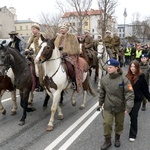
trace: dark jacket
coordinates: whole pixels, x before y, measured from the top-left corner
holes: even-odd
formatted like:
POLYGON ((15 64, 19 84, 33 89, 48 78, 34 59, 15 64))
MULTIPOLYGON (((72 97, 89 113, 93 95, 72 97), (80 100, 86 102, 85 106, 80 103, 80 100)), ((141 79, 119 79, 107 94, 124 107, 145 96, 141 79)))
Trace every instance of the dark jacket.
POLYGON ((141 61, 140 63, 140 67, 142 71, 142 73, 144 73, 146 81, 147 81, 147 82, 149 86, 149 77, 150 71, 150 67, 148 62, 145 64, 144 65, 141 61))
POLYGON ((136 83, 132 83, 132 85, 134 92, 135 97, 134 99, 135 103, 137 101, 142 101, 144 97, 150 101, 150 96, 147 81, 146 83, 145 75, 144 74, 140 74, 138 80, 137 79, 136 83))

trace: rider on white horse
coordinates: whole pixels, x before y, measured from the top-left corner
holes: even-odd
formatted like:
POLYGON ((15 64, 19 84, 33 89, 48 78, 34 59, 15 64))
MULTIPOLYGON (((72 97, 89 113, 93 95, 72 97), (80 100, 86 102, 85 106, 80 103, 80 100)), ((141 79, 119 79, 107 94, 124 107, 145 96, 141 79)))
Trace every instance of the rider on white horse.
MULTIPOLYGON (((59 33, 55 41, 55 47, 56 47, 61 51, 62 57, 63 57, 68 69, 68 73, 72 81, 73 89, 77 89, 78 92, 79 90, 79 88, 82 83, 82 78, 84 70, 80 70, 82 69, 78 67, 80 66, 78 59, 79 61, 80 48, 79 43, 76 36, 70 33, 68 33, 69 29, 69 25, 67 24, 63 24, 60 29, 60 35, 59 33)), ((88 70, 88 67, 87 68, 88 70)))

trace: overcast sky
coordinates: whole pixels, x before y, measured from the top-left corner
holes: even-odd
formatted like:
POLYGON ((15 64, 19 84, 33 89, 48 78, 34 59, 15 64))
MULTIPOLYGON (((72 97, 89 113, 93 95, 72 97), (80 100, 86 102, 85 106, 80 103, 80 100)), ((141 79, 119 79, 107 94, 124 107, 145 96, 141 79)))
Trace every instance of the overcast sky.
MULTIPOLYGON (((34 21, 38 21, 39 17, 40 15, 41 17, 41 13, 48 14, 52 14, 57 11, 59 10, 56 8, 55 0, 16 0, 0 0, 0 7, 7 6, 7 8, 12 7, 16 8, 17 19, 20 20, 24 20, 30 18, 34 21)), ((124 19, 123 14, 125 7, 127 11, 126 23, 131 23, 133 16, 133 14, 139 12, 141 16, 140 19, 142 19, 146 17, 146 16, 150 16, 149 0, 118 0, 118 5, 116 8, 116 13, 115 15, 119 24, 123 24, 124 23, 124 19)), ((97 0, 93 0, 92 8, 96 8, 97 2, 97 0)))

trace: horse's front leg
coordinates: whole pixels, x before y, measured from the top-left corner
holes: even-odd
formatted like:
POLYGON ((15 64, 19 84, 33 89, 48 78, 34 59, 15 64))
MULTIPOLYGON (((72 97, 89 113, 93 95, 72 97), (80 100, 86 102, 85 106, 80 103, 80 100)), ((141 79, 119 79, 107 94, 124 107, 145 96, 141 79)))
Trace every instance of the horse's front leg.
POLYGON ((34 96, 33 91, 30 91, 28 102, 29 105, 32 105, 33 103, 33 98, 34 96))
MULTIPOLYGON (((23 94, 21 92, 20 97, 20 104, 23 109, 22 119, 21 117, 19 125, 21 126, 25 124, 26 114, 27 104, 25 104, 25 102, 23 98, 23 94)), ((28 102, 27 101, 27 103, 28 103, 28 102)))
POLYGON ((22 91, 24 92, 20 92, 20 96, 21 100, 20 104, 23 109, 23 114, 19 124, 21 126, 25 124, 25 120, 27 115, 27 112, 35 111, 36 109, 34 107, 28 108, 28 103, 29 95, 30 91, 26 90, 22 91))
POLYGON ((72 97, 71 95, 71 100, 72 106, 76 106, 76 90, 73 90, 72 97))
POLYGON ((47 131, 52 131, 54 127, 53 126, 55 114, 57 109, 58 109, 59 113, 58 111, 58 118, 63 118, 63 113, 62 115, 61 108, 57 105, 59 105, 60 97, 61 93, 59 92, 55 92, 53 95, 51 110, 51 116, 49 122, 47 126, 47 131))
POLYGON ((1 90, 0 95, 0 111, 4 116, 6 113, 6 111, 3 106, 1 102, 2 96, 4 94, 5 90, 1 90))
POLYGON ((98 87, 97 89, 99 92, 100 88, 100 83, 102 76, 103 68, 99 65, 98 80, 98 87))
POLYGON ((87 90, 84 90, 83 93, 83 98, 82 103, 80 107, 80 109, 84 109, 85 107, 86 102, 87 90))
POLYGON ((13 104, 13 107, 11 111, 11 115, 15 115, 18 108, 16 100, 16 88, 15 90, 11 92, 11 96, 13 104))

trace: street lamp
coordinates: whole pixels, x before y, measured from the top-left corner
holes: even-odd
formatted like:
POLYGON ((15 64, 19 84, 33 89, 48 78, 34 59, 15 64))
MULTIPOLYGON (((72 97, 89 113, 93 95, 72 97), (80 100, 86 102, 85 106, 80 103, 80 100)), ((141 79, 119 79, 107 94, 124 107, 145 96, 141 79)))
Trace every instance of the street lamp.
POLYGON ((125 41, 125 25, 127 14, 126 8, 125 7, 123 15, 124 17, 124 43, 125 41))

